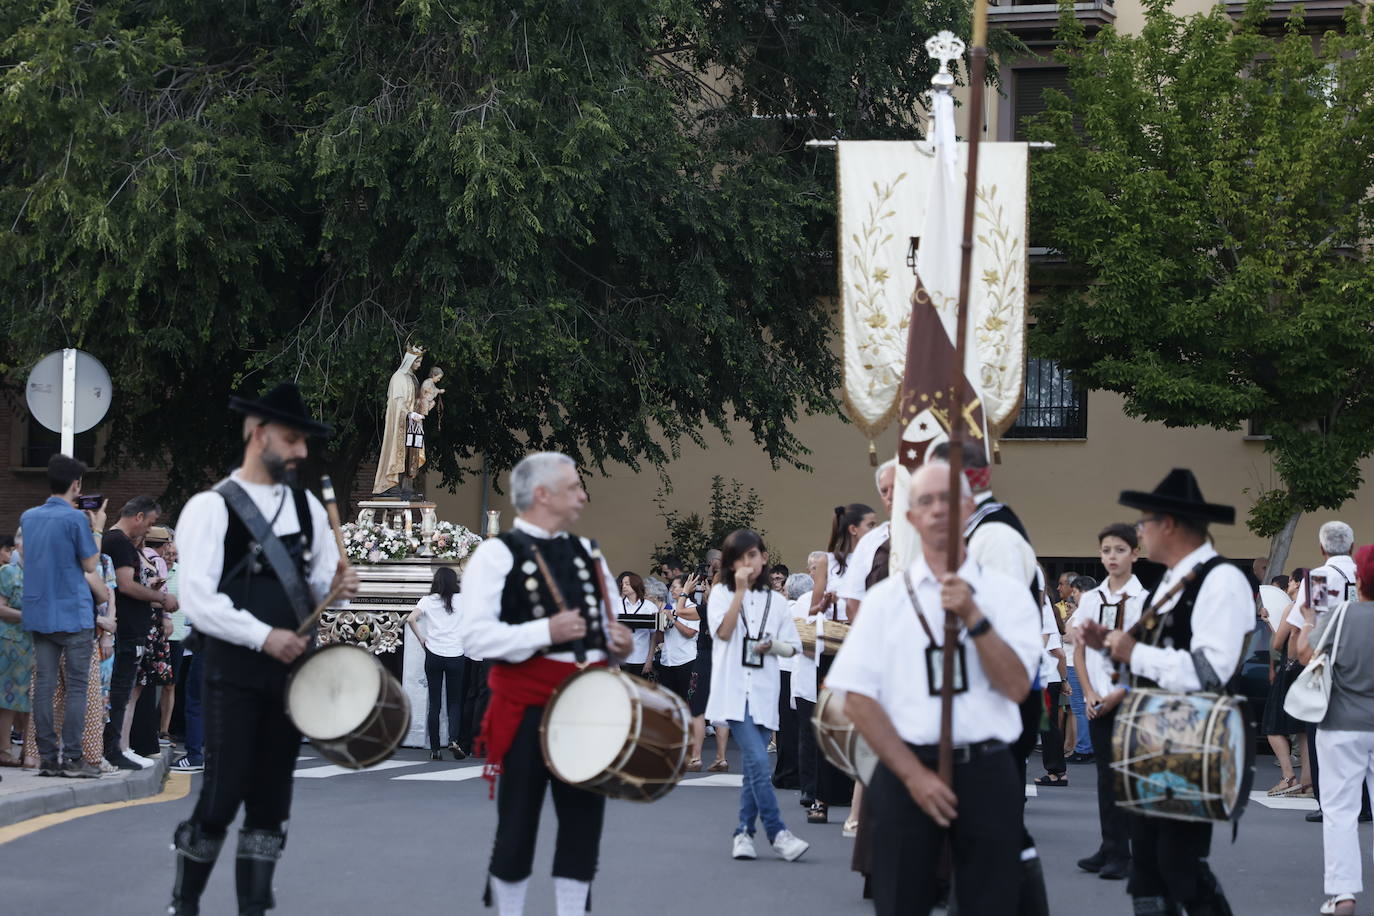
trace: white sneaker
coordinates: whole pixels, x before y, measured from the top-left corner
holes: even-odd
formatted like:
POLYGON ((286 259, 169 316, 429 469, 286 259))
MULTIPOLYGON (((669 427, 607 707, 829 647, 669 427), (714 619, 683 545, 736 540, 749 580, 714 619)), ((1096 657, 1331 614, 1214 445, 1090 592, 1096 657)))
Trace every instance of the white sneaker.
POLYGON ((788 830, 784 829, 775 836, 772 844, 779 857, 786 861, 794 861, 801 857, 809 848, 809 843, 795 836, 788 830))
POLYGON ((732 855, 734 859, 747 859, 751 860, 756 858, 756 852, 754 843, 752 837, 746 833, 739 833, 734 836, 732 855))
POLYGON ((1337 904, 1344 900, 1355 900, 1353 896, 1346 894, 1347 895, 1329 896, 1319 909, 1319 913, 1325 916, 1332 916, 1335 912, 1337 904))
POLYGON ((139 765, 140 768, 149 768, 153 766, 155 762, 153 759, 142 756, 130 750, 122 752, 126 758, 139 765))

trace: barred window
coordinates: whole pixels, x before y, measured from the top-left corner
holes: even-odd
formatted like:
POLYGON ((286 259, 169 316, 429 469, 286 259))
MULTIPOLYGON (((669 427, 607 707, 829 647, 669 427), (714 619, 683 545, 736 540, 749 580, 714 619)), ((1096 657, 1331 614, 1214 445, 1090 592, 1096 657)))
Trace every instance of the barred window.
POLYGON ((1063 369, 1050 359, 1032 358, 1027 361, 1024 402, 1018 417, 1003 438, 1028 439, 1082 439, 1087 437, 1087 390, 1075 382, 1068 371, 1063 369))
MULTIPOLYGON (((26 439, 22 452, 22 466, 26 468, 44 468, 52 456, 60 452, 61 438, 60 433, 46 429, 30 415, 26 422, 26 439)), ((76 435, 74 441, 74 457, 92 467, 96 464, 95 460, 97 431, 93 429, 76 435)))

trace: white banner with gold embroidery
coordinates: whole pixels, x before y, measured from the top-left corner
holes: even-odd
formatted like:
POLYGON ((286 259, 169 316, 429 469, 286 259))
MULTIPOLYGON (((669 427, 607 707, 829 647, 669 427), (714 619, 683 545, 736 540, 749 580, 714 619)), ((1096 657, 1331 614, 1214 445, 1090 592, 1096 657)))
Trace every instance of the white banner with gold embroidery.
MULTIPOLYGON (((932 144, 903 141, 842 141, 837 145, 839 200, 839 278, 843 314, 844 358, 844 399, 849 417, 870 437, 876 437, 897 414, 916 279, 906 261, 911 237, 920 235, 926 223, 926 200, 935 163, 932 144)), ((975 377, 990 433, 996 437, 1011 424, 1020 408, 1024 385, 1027 257, 1027 147, 1025 143, 980 143, 980 185, 977 198, 970 306, 979 365, 975 377)), ((953 329, 956 290, 929 290, 946 326, 953 329)), ((959 175, 965 176, 967 143, 957 144, 959 175)))

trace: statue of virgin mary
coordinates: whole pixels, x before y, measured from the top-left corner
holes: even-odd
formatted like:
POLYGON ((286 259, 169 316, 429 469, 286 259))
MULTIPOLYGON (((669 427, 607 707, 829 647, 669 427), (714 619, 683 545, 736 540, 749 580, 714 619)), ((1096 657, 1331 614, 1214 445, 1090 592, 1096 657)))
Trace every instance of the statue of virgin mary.
POLYGON ((373 490, 375 496, 397 496, 403 493, 402 481, 406 472, 406 435, 408 418, 415 409, 419 392, 419 385, 415 372, 425 352, 422 346, 410 345, 402 357, 400 365, 392 375, 388 385, 385 416, 383 422, 383 436, 373 490))

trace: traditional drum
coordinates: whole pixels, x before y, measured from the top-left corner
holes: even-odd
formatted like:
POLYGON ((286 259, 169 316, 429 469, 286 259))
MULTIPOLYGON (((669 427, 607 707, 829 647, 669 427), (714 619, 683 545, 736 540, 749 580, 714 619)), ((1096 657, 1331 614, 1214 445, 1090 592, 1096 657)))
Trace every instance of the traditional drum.
POLYGON ((843 772, 867 785, 871 779, 879 759, 844 712, 837 696, 825 688, 821 688, 814 710, 812 722, 816 735, 817 744, 828 761, 843 772))
POLYGON ((586 669, 568 678, 550 697, 539 729, 544 759, 551 772, 564 782, 611 797, 646 802, 656 800, 669 792, 681 778, 688 758, 690 713, 686 704, 674 693, 658 685, 615 669, 598 667, 586 669))
POLYGON ((1112 740, 1112 769, 1116 805, 1147 816, 1189 821, 1232 821, 1239 818, 1248 799, 1253 770, 1254 734, 1241 697, 1201 693, 1178 694, 1152 689, 1136 689, 1127 694, 1117 711, 1112 740))
POLYGON ((325 758, 336 764, 353 769, 361 769, 383 761, 392 755, 409 728, 410 704, 400 684, 372 653, 353 645, 333 644, 308 655, 290 675, 285 694, 288 714, 294 724, 325 758))
MULTIPOLYGON (((850 625, 826 618, 823 624, 824 633, 821 655, 835 655, 849 633, 850 625)), ((817 634, 815 622, 806 618, 793 618, 804 651, 814 652, 817 634)))

